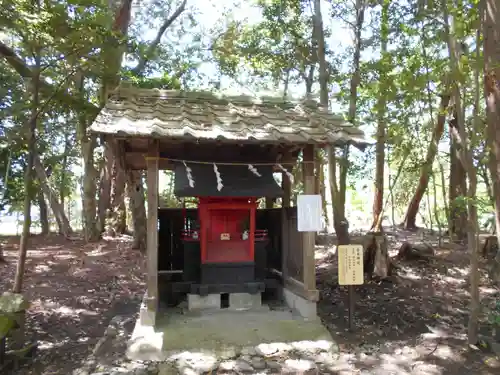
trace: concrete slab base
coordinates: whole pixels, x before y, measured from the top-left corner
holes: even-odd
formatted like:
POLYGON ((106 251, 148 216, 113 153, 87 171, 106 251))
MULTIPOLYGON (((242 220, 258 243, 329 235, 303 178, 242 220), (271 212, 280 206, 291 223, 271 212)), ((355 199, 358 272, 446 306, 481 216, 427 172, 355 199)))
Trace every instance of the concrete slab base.
POLYGON ((244 310, 257 309, 262 306, 262 300, 261 293, 252 294, 246 293, 230 293, 229 296, 229 309, 234 310, 244 310))
POLYGON ((163 350, 164 335, 163 332, 156 330, 154 326, 142 325, 140 319, 138 319, 130 339, 127 345, 126 355, 129 360, 134 361, 163 361, 167 358, 166 354, 163 350))
POLYGON ((194 294, 187 294, 188 309, 189 311, 209 309, 215 310, 221 308, 221 294, 209 294, 205 296, 194 294))
POLYGON ((294 293, 286 288, 283 288, 283 298, 286 303, 290 308, 294 310, 302 317, 306 319, 311 319, 313 320, 318 319, 317 314, 317 306, 316 302, 312 302, 294 293))
POLYGON ((266 310, 262 311, 233 311, 226 309, 211 313, 204 313, 196 316, 181 314, 162 314, 157 321, 157 330, 162 331, 164 335, 163 350, 167 352, 187 350, 207 350, 213 353, 223 352, 228 348, 238 348, 258 345, 262 343, 291 342, 306 340, 331 340, 330 334, 319 320, 306 320, 293 314, 289 311, 266 310))
POLYGON ((156 327, 144 326, 138 320, 127 348, 127 358, 136 361, 165 361, 173 355, 187 351, 209 352, 216 356, 229 352, 237 352, 243 348, 252 347, 262 344, 325 340, 329 342, 333 342, 329 333, 319 320, 313 320, 303 319, 290 311, 276 310, 255 310, 237 311, 226 309, 184 314, 183 310, 174 309, 156 314, 156 327))
MULTIPOLYGON (((223 308, 221 303, 222 299, 221 294, 209 294, 205 296, 201 296, 196 294, 187 294, 187 301, 188 311, 211 310, 219 310, 223 308)), ((261 293, 252 294, 248 293, 228 293, 229 300, 228 309, 233 310, 244 310, 257 309, 262 306, 262 300, 261 293)))

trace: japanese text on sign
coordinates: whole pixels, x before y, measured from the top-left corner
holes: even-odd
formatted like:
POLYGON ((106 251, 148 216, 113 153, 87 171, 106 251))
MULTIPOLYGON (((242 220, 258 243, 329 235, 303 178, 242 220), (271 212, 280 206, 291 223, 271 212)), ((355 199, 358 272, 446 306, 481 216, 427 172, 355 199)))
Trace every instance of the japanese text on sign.
POLYGON ((364 281, 363 258, 363 246, 354 244, 350 245, 339 245, 337 250, 338 254, 338 279, 339 285, 362 285, 364 281))

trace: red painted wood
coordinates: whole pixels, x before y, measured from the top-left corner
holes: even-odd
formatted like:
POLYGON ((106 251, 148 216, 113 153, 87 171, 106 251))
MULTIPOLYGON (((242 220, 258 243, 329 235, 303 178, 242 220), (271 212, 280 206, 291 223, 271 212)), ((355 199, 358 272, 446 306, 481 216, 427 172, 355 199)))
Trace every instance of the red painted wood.
POLYGON ((200 197, 198 207, 200 223, 200 233, 201 263, 216 262, 241 262, 254 260, 255 226, 255 212, 257 205, 255 198, 204 198, 200 197), (249 218, 249 237, 246 241, 242 239, 242 235, 243 231, 241 227, 246 218, 249 218), (228 233, 230 236, 230 240, 220 240, 221 233, 228 233))

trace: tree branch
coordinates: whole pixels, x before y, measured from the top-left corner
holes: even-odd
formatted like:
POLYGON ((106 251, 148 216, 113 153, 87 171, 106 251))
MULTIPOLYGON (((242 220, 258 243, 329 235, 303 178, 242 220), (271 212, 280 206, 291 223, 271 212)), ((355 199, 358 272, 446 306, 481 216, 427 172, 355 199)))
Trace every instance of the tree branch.
POLYGON ((155 38, 149 46, 147 50, 144 54, 139 61, 138 65, 133 69, 133 73, 137 75, 142 74, 153 53, 159 44, 162 37, 165 32, 185 10, 187 2, 187 0, 183 0, 171 17, 167 18, 163 24, 158 31, 155 38))
MULTIPOLYGON (((83 101, 78 98, 76 98, 64 91, 64 89, 59 88, 55 88, 44 79, 40 79, 40 91, 45 95, 66 103, 70 104, 71 106, 85 110, 95 114, 99 111, 98 107, 92 104, 87 101, 83 101)), ((2 42, 0 40, 0 58, 3 57, 18 74, 24 79, 30 79, 34 77, 34 74, 30 67, 26 64, 22 58, 18 56, 14 50, 2 42)))

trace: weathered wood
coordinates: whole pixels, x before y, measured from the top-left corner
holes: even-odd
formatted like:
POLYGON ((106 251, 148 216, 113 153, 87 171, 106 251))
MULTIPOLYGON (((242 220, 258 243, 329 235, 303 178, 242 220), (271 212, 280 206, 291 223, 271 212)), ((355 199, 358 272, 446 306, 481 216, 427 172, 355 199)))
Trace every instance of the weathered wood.
POLYGON ((291 187, 291 183, 286 173, 282 172, 282 188, 284 192, 282 199, 281 220, 281 245, 282 267, 282 272, 284 277, 288 277, 288 267, 287 263, 289 255, 289 250, 290 246, 289 241, 289 226, 287 212, 287 208, 290 207, 291 187))
POLYGON ((158 181, 159 177, 158 142, 152 142, 148 155, 147 166, 147 193, 148 197, 147 228, 147 287, 148 291, 147 307, 151 312, 156 312, 158 304, 158 227, 158 181))
MULTIPOLYGON (((315 259, 315 232, 302 232, 303 262, 303 282, 306 289, 310 291, 316 290, 315 259)), ((303 150, 303 170, 304 194, 315 194, 314 160, 314 153, 315 149, 313 145, 308 145, 303 150)))
POLYGON ((310 301, 315 302, 319 301, 319 290, 308 290, 304 284, 297 280, 291 277, 286 277, 283 273, 278 270, 272 268, 268 270, 273 274, 277 275, 283 281, 283 285, 289 290, 293 292, 293 293, 310 301))
MULTIPOLYGON (((125 155, 125 160, 127 169, 132 170, 143 170, 147 169, 147 164, 148 152, 141 153, 143 152, 127 152, 125 155)), ((172 162, 171 162, 166 159, 161 159, 161 157, 158 161, 159 170, 172 170, 174 166, 172 162)))
POLYGON ((287 289, 291 291, 295 294, 308 300, 312 302, 317 302, 319 299, 319 291, 315 289, 310 289, 303 283, 291 277, 288 277, 283 280, 284 285, 287 289))
MULTIPOLYGON (((126 168, 130 170, 143 170, 147 169, 147 152, 132 152, 128 151, 125 155, 125 160, 126 168)), ((161 157, 159 160, 159 170, 173 170, 175 164, 166 157, 161 157)), ((194 154, 190 154, 191 156, 185 159, 192 160, 205 160, 204 158, 198 157, 194 154)), ((273 163, 275 159, 265 160, 256 161, 253 163, 273 163)), ((228 159, 228 162, 236 162, 233 157, 228 159)), ((282 171, 276 166, 274 169, 277 172, 282 171)), ((292 169, 287 166, 287 169, 292 169)))
POLYGON ((374 277, 384 279, 391 275, 392 265, 388 252, 388 243, 387 238, 383 232, 368 232, 363 240, 364 254, 364 272, 371 277, 374 277))

